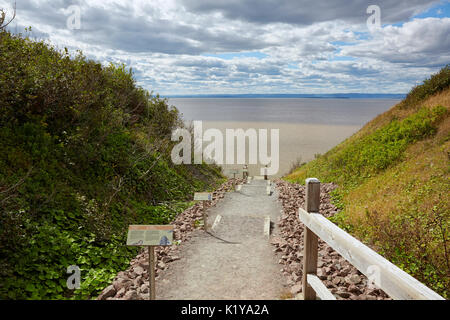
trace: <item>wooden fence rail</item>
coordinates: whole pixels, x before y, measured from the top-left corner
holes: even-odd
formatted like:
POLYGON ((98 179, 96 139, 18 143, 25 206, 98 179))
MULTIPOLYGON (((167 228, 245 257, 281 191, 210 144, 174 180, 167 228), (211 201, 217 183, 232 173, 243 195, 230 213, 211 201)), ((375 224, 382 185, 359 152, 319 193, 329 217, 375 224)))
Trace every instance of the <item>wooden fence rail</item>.
POLYGON ((320 199, 320 180, 310 177, 306 182, 306 196, 305 209, 299 208, 299 218, 304 224, 306 228, 304 238, 303 289, 303 296, 305 300, 316 300, 316 295, 323 300, 336 299, 316 275, 317 271, 318 247, 318 237, 324 241, 368 278, 377 287, 381 289, 394 299, 409 300, 445 300, 445 299, 362 243, 338 227, 319 213, 320 199))

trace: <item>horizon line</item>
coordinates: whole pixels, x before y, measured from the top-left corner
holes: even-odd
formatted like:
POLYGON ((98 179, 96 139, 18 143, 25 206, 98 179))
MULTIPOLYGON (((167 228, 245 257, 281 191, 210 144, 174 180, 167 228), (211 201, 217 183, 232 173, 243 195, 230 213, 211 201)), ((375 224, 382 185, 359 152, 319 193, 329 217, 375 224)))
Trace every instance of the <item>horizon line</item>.
POLYGON ((246 97, 275 97, 310 98, 346 98, 365 97, 392 98, 396 98, 401 99, 406 97, 408 93, 328 93, 330 94, 322 93, 299 94, 289 93, 260 94, 247 93, 239 94, 211 93, 213 94, 174 94, 164 95, 160 94, 160 97, 165 98, 223 98, 246 97))

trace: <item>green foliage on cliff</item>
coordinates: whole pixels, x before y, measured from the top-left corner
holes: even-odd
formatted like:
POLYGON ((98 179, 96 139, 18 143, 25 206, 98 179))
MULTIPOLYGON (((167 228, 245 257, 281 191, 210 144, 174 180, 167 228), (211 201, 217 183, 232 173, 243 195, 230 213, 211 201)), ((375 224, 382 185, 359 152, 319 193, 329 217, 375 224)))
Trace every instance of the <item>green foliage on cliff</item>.
POLYGON ((450 185, 450 70, 447 66, 410 92, 405 100, 370 122, 354 135, 322 156, 302 166, 286 177, 287 181, 302 183, 309 177, 316 177, 325 182, 334 182, 340 185, 333 195, 335 204, 343 210, 331 219, 336 223, 374 248, 388 259, 445 297, 450 297, 450 199, 449 195, 450 185))
POLYGON ((105 287, 119 270, 124 270, 136 251, 125 246, 128 224, 167 224, 188 205, 194 192, 214 188, 222 179, 220 170, 213 166, 175 166, 170 159, 172 129, 182 124, 177 109, 168 105, 167 101, 151 94, 136 85, 131 71, 122 66, 104 66, 79 54, 72 58, 66 50, 60 51, 45 43, 0 31, 0 299, 29 299, 93 298, 105 287), (81 278, 82 288, 74 292, 66 288, 67 268, 70 264, 82 268, 81 278))

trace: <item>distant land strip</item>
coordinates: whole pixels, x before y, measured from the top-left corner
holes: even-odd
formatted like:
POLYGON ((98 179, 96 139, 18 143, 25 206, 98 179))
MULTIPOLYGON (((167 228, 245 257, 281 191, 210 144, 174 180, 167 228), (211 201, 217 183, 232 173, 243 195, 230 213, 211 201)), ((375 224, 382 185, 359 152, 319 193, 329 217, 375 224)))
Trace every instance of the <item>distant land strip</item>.
POLYGON ((405 98, 407 94, 377 94, 355 93, 338 93, 334 94, 215 94, 193 95, 161 95, 161 97, 168 98, 306 98, 329 99, 400 99, 400 100, 405 98))

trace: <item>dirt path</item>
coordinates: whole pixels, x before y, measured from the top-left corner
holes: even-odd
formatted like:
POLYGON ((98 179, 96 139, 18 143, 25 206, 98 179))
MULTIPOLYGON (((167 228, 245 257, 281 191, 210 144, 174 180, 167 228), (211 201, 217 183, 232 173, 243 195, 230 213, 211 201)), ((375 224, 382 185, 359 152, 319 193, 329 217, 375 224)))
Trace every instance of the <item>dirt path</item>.
MULTIPOLYGON (((170 267, 159 274, 156 285, 156 299, 248 299, 280 299, 285 291, 286 280, 280 270, 280 266, 268 239, 264 233, 264 221, 266 216, 270 216, 273 225, 277 222, 282 209, 280 204, 277 200, 278 196, 273 184, 271 188, 275 192, 269 197, 266 192, 267 181, 261 180, 253 180, 248 184, 244 184, 239 192, 231 192, 226 194, 223 200, 214 207, 208 210, 208 228, 210 234, 200 230, 194 231, 190 240, 182 244, 179 249, 179 260, 170 263, 170 267), (211 229, 218 215, 222 217, 213 230, 211 229)), ((277 233, 276 229, 271 231, 277 233)))

